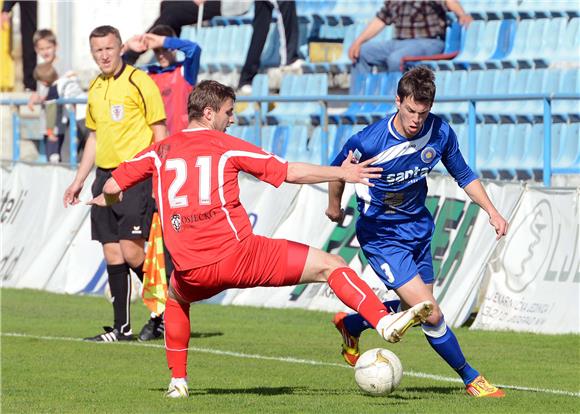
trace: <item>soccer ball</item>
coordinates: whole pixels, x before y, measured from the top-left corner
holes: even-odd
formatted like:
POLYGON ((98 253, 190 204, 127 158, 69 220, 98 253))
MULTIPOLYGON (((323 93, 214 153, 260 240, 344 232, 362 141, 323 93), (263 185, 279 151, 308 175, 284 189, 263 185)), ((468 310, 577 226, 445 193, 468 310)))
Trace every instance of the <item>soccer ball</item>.
POLYGON ((363 353, 358 360, 355 366, 355 380, 362 391, 374 396, 381 396, 386 395, 394 391, 401 381, 403 373, 402 365, 398 357, 392 352, 388 350, 379 348, 374 348, 363 353))

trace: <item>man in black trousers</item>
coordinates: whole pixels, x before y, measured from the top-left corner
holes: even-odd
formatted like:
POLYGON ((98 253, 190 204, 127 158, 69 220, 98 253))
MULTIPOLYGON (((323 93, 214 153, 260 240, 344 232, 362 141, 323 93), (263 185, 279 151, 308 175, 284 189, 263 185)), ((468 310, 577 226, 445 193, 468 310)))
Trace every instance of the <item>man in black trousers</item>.
POLYGON ((252 24, 253 28, 253 33, 245 64, 242 69, 239 84, 239 90, 243 95, 251 91, 251 84, 253 79, 258 72, 260 67, 260 58, 267 38, 274 9, 278 10, 282 17, 282 21, 283 31, 280 29, 281 57, 281 66, 285 66, 293 63, 298 59, 298 23, 295 0, 271 0, 267 1, 255 1, 255 6, 254 19, 252 24))

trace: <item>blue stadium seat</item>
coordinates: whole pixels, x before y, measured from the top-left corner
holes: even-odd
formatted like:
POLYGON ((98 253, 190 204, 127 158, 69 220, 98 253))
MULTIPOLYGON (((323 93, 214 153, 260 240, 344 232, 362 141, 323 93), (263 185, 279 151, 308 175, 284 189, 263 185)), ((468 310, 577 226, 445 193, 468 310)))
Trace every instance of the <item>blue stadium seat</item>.
MULTIPOLYGON (((559 118, 568 121, 576 122, 580 121, 580 100, 554 100, 552 103, 552 111, 556 118, 559 118)), ((569 69, 562 71, 559 85, 554 90, 561 93, 580 93, 580 78, 578 69, 569 69)))
POLYGON ((574 1, 564 0, 521 0, 518 9, 520 16, 526 18, 542 18, 568 16, 578 16, 578 6, 574 1))
MULTIPOLYGON (((259 97, 268 96, 269 92, 268 82, 268 76, 265 74, 257 74, 252 81, 252 92, 250 96, 259 97)), ((237 122, 241 125, 247 125, 253 122, 256 114, 256 110, 255 103, 251 101, 244 110, 236 114, 237 122)), ((261 103, 261 109, 262 117, 264 117, 267 112, 268 108, 268 103, 264 102, 265 103, 261 103)))
MULTIPOLYGON (((308 127, 304 125, 295 125, 290 127, 290 135, 285 156, 286 160, 297 162, 308 162, 310 157, 308 150, 308 127)), ((281 126, 278 128, 282 128, 285 126, 281 126)))
POLYGON ((510 53, 514 45, 517 23, 515 19, 507 19, 501 21, 498 36, 497 47, 493 53, 484 63, 486 69, 500 69, 502 66, 502 62, 510 53))
POLYGON ((516 169, 516 177, 521 180, 527 180, 531 179, 540 180, 542 176, 543 158, 544 126, 543 124, 517 124, 515 134, 523 134, 523 136, 518 138, 518 140, 525 148, 525 152, 516 169))
POLYGON ((455 69, 481 69, 485 68, 485 63, 494 53, 498 45, 498 39, 500 32, 501 23, 498 19, 486 22, 476 21, 471 25, 482 25, 480 29, 472 28, 477 31, 477 38, 468 35, 472 34, 471 29, 467 31, 468 41, 476 41, 476 44, 466 43, 465 47, 461 53, 455 58, 452 61, 455 69))
MULTIPOLYGON (((344 73, 349 72, 352 65, 352 63, 348 56, 348 51, 350 47, 354 41, 362 32, 367 25, 364 23, 357 23, 346 27, 344 36, 342 53, 340 57, 337 61, 331 62, 329 66, 331 73, 344 73)), ((383 29, 387 31, 387 28, 383 29)))
MULTIPOLYGON (((341 122, 354 124, 357 123, 368 123, 370 120, 372 111, 376 105, 375 103, 351 103, 345 112, 340 115, 341 122)), ((380 95, 381 77, 387 76, 384 74, 368 74, 365 78, 363 95, 368 96, 375 96, 380 95)))
POLYGON ((580 123, 576 122, 574 123, 555 124, 554 126, 559 126, 560 131, 553 134, 552 139, 557 137, 559 150, 557 154, 552 153, 552 158, 554 161, 552 167, 555 168, 580 168, 580 123))
POLYGON ((485 28, 485 21, 475 21, 470 24, 468 28, 463 28, 462 41, 462 45, 461 50, 455 58, 451 60, 432 61, 432 65, 436 65, 437 68, 441 70, 454 70, 454 62, 461 62, 470 61, 477 53, 479 49, 479 43, 485 28))
POLYGON ((556 54, 553 58, 553 61, 566 62, 577 62, 578 58, 578 50, 580 50, 580 18, 574 17, 568 22, 564 36, 556 54))
POLYGON ((535 68, 547 68, 550 64, 550 62, 557 59, 561 49, 562 50, 565 46, 567 29, 568 25, 568 17, 557 17, 549 20, 546 26, 544 36, 542 36, 541 43, 536 50, 534 61, 535 68))
MULTIPOLYGON (((316 123, 320 121, 321 105, 316 102, 290 102, 286 103, 278 103, 275 108, 266 115, 267 124, 296 123, 305 124, 316 123)), ((316 74, 308 75, 288 75, 283 78, 280 90, 280 96, 319 96, 328 94, 328 75, 316 74)))
POLYGON ((527 49, 535 47, 529 41, 530 34, 533 29, 534 20, 528 19, 519 21, 515 29, 515 33, 512 47, 510 52, 501 62, 502 68, 518 68, 517 60, 527 58, 527 49))
MULTIPOLYGON (((402 72, 390 72, 381 78, 380 89, 380 95, 389 97, 389 99, 394 99, 396 95, 398 83, 402 76, 402 72)), ((372 122, 375 122, 383 118, 392 112, 396 111, 396 107, 393 102, 381 102, 374 107, 371 113, 372 122)))
POLYGON ((353 135, 353 126, 346 124, 342 124, 337 127, 332 153, 331 160, 336 157, 336 156, 350 137, 353 135))
MULTIPOLYGON (((308 162, 316 164, 322 164, 322 128, 323 127, 319 126, 314 128, 311 136, 308 141, 308 151, 309 157, 308 162)), ((337 125, 328 125, 328 152, 327 157, 329 162, 331 162, 336 154, 334 152, 334 147, 337 131, 337 125)))
MULTIPOLYGON (((492 145, 495 141, 498 130, 498 124, 478 124, 476 127, 476 165, 481 172, 483 173, 482 169, 491 162, 493 156, 492 149, 492 145)), ((489 177, 486 173, 484 176, 489 177)))
POLYGON ((478 164, 483 177, 486 178, 494 178, 501 177, 499 170, 501 169, 505 169, 507 160, 509 153, 510 137, 512 136, 515 125, 513 124, 500 124, 496 126, 497 132, 493 134, 489 143, 489 152, 485 164, 478 164))

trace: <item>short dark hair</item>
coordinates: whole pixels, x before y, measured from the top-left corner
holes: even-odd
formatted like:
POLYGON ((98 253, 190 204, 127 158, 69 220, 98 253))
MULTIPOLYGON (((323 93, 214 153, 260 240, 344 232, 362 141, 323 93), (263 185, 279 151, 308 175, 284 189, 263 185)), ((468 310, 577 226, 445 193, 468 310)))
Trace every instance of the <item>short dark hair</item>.
POLYGON ((170 37, 177 37, 176 33, 172 27, 168 25, 162 24, 158 24, 151 28, 148 32, 156 35, 170 37))
POLYGON ((48 29, 40 29, 35 32, 33 36, 33 45, 36 46, 39 40, 46 40, 54 45, 57 45, 57 40, 56 36, 52 30, 48 29))
POLYGON ((35 80, 48 83, 51 86, 58 78, 57 72, 51 63, 46 62, 44 63, 40 63, 36 65, 33 72, 33 76, 35 80))
POLYGON ((209 107, 215 111, 219 111, 224 102, 229 98, 235 101, 235 91, 230 87, 213 80, 204 80, 194 87, 188 98, 188 117, 189 121, 203 117, 203 110, 207 107, 209 107))
POLYGON ((108 25, 102 25, 104 26, 95 27, 97 28, 93 29, 89 36, 89 40, 95 37, 98 38, 105 37, 109 35, 109 34, 113 34, 118 40, 121 45, 122 41, 121 36, 119 30, 112 26, 108 25))
POLYGON ((397 94, 401 101, 407 97, 412 97, 415 101, 432 105, 434 100, 436 91, 435 78, 433 71, 427 67, 423 66, 419 66, 413 68, 404 74, 398 83, 397 94))

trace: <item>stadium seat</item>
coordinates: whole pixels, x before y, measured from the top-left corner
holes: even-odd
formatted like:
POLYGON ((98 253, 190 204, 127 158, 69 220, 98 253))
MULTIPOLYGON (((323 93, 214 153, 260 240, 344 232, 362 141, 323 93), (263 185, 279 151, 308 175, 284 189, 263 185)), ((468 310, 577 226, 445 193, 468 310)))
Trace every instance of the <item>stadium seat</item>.
POLYGON ((331 159, 335 158, 349 138, 353 135, 353 125, 341 124, 337 128, 334 141, 331 159))
MULTIPOLYGON (((555 118, 567 121, 577 122, 580 121, 580 100, 552 100, 552 112, 555 118)), ((561 72, 560 81, 558 87, 549 92, 555 91, 562 93, 573 93, 580 94, 580 78, 578 69, 568 69, 561 72)))
POLYGON ((387 96, 392 102, 381 102, 375 105, 371 113, 371 121, 375 122, 383 118, 392 112, 397 111, 393 101, 396 94, 398 83, 402 76, 402 72, 389 72, 386 76, 382 76, 380 80, 380 87, 379 91, 381 96, 387 96))
POLYGON ((476 166, 483 176, 487 178, 496 178, 489 170, 485 170, 486 166, 491 162, 493 156, 492 149, 492 145, 495 141, 498 130, 498 124, 478 124, 476 127, 476 166))
POLYGON ((558 17, 549 20, 546 25, 544 35, 541 39, 541 44, 536 48, 536 52, 533 60, 536 68, 547 68, 551 62, 557 58, 562 48, 565 47, 566 34, 568 23, 568 17, 558 17))
MULTIPOLYGON (((316 102, 282 102, 277 104, 275 108, 266 114, 266 120, 268 124, 296 123, 305 124, 315 123, 320 121, 321 106, 316 102)), ((308 75, 288 75, 283 78, 280 90, 280 96, 319 96, 328 94, 328 80, 327 75, 317 74, 312 74, 308 75)))
MULTIPOLYGON (((322 155, 322 125, 314 128, 311 136, 308 141, 308 151, 309 157, 308 162, 316 164, 323 164, 322 155)), ((337 125, 328 125, 328 131, 327 135, 328 143, 328 152, 327 156, 328 162, 331 162, 336 154, 334 154, 334 142, 336 137, 337 129, 337 125)))
POLYGON ((544 124, 520 124, 516 126, 515 134, 522 134, 523 136, 519 137, 517 141, 521 142, 525 149, 523 157, 520 161, 516 169, 516 177, 521 180, 527 180, 532 179, 537 180, 541 180, 542 176, 543 156, 544 128, 544 124))
POLYGON ((518 60, 525 60, 528 56, 528 50, 536 46, 529 41, 530 34, 534 28, 534 20, 528 19, 518 21, 516 28, 513 42, 513 46, 510 52, 501 62, 502 68, 518 68, 518 60))
POLYGON ((489 142, 489 152, 485 161, 485 164, 478 164, 483 177, 486 178, 494 178, 501 177, 499 170, 501 169, 505 169, 507 159, 509 156, 509 152, 510 136, 513 134, 514 124, 499 124, 494 127, 497 128, 497 132, 491 134, 491 138, 489 142))
POLYGON ((481 39, 485 29, 485 21, 475 21, 470 24, 468 28, 463 28, 463 34, 462 36, 463 42, 461 50, 455 58, 451 60, 444 60, 433 62, 431 64, 436 66, 439 70, 451 70, 455 69, 454 62, 463 62, 470 61, 478 52, 481 39))
POLYGON ((483 69, 487 60, 493 55, 499 43, 498 39, 500 32, 501 23, 498 19, 486 22, 475 21, 471 25, 483 25, 478 29, 474 27, 473 29, 477 31, 477 36, 468 36, 471 32, 471 27, 467 32, 468 40, 477 44, 466 43, 465 47, 461 53, 452 60, 454 69, 483 69))
MULTIPOLYGON (((285 157, 288 161, 301 162, 308 162, 310 158, 310 155, 308 151, 308 127, 304 125, 295 125, 290 127, 290 134, 287 146, 285 157)), ((282 128, 285 126, 281 126, 278 128, 282 128)))
POLYGON ((517 25, 516 19, 507 19, 501 21, 498 36, 496 49, 491 56, 484 61, 485 68, 490 69, 499 69, 503 66, 501 62, 509 55, 514 45, 514 42, 517 25))
MULTIPOLYGON (((353 124, 358 123, 368 123, 370 120, 372 111, 376 105, 375 103, 370 103, 351 103, 345 112, 339 116, 342 123, 349 123, 353 124)), ((386 74, 369 74, 365 76, 363 95, 366 96, 376 96, 380 95, 381 77, 386 77, 386 74)))
POLYGON ((569 123, 555 124, 556 129, 552 135, 552 139, 557 141, 556 147, 558 148, 558 153, 555 154, 554 145, 553 146, 552 160, 553 160, 552 168, 580 168, 580 123, 576 122, 574 123, 569 123))
MULTIPOLYGON (((249 96, 256 97, 263 97, 269 95, 268 81, 268 76, 265 74, 257 74, 252 81, 252 92, 249 96)), ((250 102, 244 110, 236 114, 237 122, 241 125, 248 125, 255 121, 256 107, 254 102, 250 102)), ((261 108, 262 117, 264 117, 268 109, 268 103, 264 102, 260 104, 261 108)))

